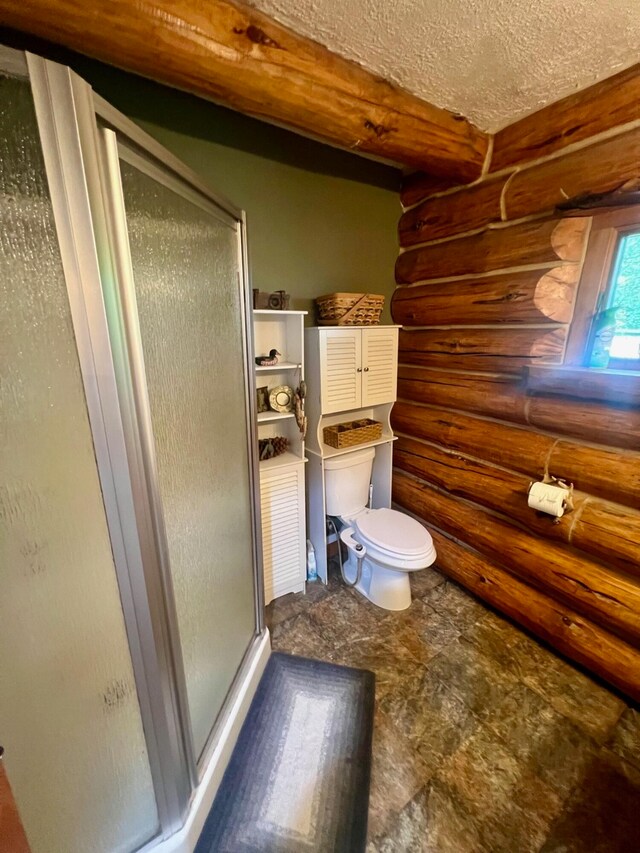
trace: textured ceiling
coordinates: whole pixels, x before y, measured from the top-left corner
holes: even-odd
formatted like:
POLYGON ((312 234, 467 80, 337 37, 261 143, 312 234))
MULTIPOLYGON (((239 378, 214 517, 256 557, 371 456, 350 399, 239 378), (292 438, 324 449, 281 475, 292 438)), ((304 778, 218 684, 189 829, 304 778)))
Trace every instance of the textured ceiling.
POLYGON ((450 0, 251 0, 252 4, 283 23, 430 102, 466 116, 484 130, 494 131, 530 112, 631 65, 640 59, 640 0, 450 0))

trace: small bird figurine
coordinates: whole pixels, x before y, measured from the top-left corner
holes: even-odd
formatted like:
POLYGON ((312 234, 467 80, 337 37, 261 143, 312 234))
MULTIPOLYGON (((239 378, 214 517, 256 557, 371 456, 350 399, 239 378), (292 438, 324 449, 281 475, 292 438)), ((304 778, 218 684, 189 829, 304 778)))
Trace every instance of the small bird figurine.
POLYGON ((264 356, 256 357, 255 361, 258 366, 263 366, 263 367, 276 365, 278 362, 278 358, 282 355, 275 349, 271 349, 268 356, 264 356))

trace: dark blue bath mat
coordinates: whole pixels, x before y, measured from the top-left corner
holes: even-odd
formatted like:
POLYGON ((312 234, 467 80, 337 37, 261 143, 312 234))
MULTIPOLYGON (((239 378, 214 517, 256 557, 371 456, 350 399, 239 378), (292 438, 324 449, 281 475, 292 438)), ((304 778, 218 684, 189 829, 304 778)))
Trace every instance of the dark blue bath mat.
POLYGON ((270 658, 194 853, 358 853, 365 850, 366 841, 374 704, 374 675, 368 672, 274 652, 270 658))

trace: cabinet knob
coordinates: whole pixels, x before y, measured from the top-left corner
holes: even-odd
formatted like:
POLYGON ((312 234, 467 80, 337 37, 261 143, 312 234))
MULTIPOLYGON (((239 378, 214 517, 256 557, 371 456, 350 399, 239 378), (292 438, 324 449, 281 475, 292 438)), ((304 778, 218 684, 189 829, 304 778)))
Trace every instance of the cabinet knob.
POLYGON ((358 367, 357 370, 357 372, 362 372, 362 368, 358 367))
POLYGON ((369 372, 369 368, 367 367, 365 367, 364 370, 364 372, 369 372))

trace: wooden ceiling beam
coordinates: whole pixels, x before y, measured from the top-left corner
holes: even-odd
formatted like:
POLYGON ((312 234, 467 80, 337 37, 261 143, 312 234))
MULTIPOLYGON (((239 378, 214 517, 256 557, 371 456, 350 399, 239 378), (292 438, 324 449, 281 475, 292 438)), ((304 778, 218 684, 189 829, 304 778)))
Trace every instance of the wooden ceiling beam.
POLYGON ((482 170, 490 138, 465 119, 432 105, 400 89, 307 38, 301 37, 249 6, 227 0, 88 0, 0 0, 0 24, 43 38, 121 68, 198 95, 261 119, 277 123, 332 144, 464 182, 478 178, 482 170))

